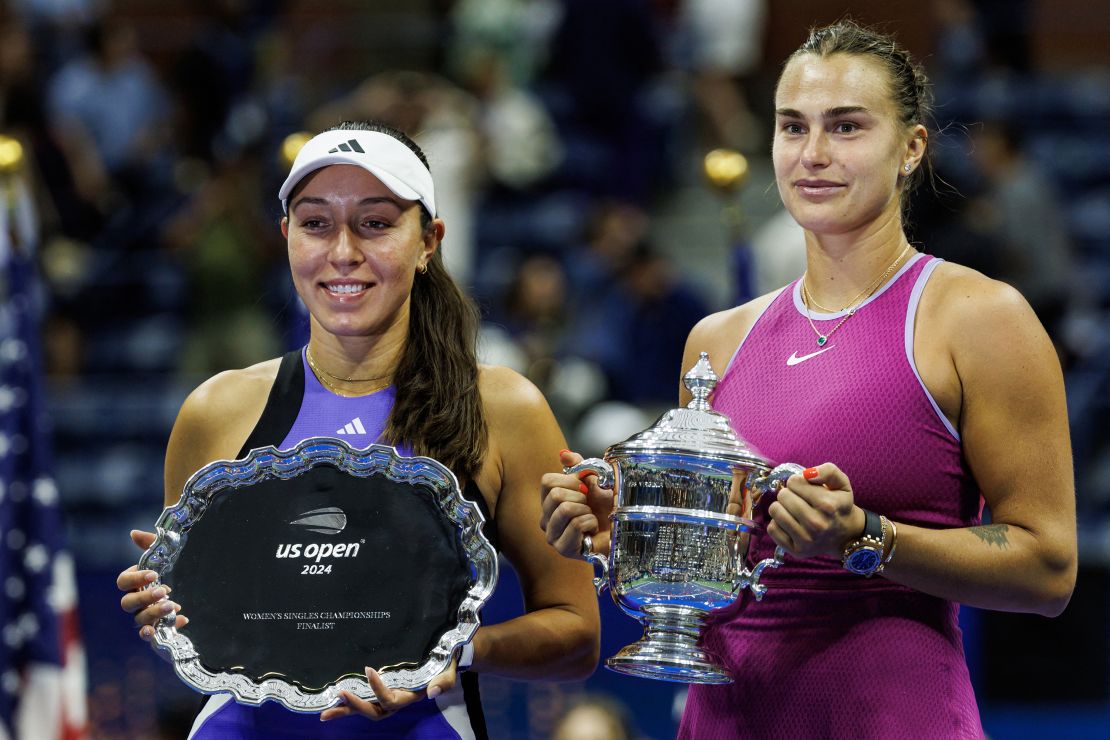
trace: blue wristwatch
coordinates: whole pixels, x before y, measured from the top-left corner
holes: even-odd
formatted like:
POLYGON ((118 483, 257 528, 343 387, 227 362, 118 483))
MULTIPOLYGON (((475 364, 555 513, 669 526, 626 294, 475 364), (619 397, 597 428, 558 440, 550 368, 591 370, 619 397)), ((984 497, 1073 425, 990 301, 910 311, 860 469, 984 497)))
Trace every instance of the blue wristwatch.
POLYGON ((845 569, 855 574, 869 577, 883 570, 883 555, 885 548, 886 531, 880 516, 868 510, 864 510, 865 518, 865 527, 861 537, 848 543, 845 547, 842 554, 842 564, 845 569))

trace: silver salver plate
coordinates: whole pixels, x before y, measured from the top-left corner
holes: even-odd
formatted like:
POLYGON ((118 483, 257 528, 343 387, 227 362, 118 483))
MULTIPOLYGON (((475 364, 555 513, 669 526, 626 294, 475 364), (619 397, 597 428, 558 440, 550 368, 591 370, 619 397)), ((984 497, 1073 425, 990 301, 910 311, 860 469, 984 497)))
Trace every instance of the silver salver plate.
POLYGON ((432 458, 404 456, 385 444, 356 449, 339 439, 314 436, 285 451, 269 447, 252 450, 244 459, 211 463, 190 476, 178 503, 165 509, 156 523, 157 540, 141 557, 139 567, 159 574, 149 589, 165 584, 191 621, 179 630, 172 615, 155 624, 153 646, 172 663, 179 678, 201 693, 229 692, 240 703, 255 705, 274 700, 294 712, 316 713, 338 704, 340 689, 373 701, 362 667, 373 666, 391 689, 420 690, 448 666, 455 651, 470 640, 479 626, 479 612, 498 582, 497 554, 481 530, 485 519, 476 505, 464 498, 453 472, 432 458))

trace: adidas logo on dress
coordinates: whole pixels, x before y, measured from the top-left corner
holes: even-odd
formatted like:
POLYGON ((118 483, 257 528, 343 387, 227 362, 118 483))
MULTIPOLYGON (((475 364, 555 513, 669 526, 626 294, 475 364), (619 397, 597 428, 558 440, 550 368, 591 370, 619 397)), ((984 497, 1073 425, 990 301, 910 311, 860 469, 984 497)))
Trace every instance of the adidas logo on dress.
POLYGON ((336 434, 341 435, 365 434, 367 433, 359 417, 356 417, 341 428, 337 430, 336 434))
POLYGON ((356 140, 352 139, 346 143, 342 143, 328 151, 331 153, 336 153, 340 151, 347 152, 353 151, 359 153, 365 153, 364 150, 356 140))

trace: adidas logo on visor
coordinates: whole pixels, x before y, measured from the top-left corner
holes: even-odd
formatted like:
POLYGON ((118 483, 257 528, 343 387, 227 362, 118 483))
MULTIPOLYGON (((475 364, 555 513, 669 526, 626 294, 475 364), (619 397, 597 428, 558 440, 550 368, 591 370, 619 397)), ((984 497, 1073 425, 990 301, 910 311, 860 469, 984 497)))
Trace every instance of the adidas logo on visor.
POLYGON ((330 149, 328 153, 336 153, 341 151, 346 152, 366 153, 365 152, 356 139, 351 139, 344 143, 340 143, 337 147, 330 149))

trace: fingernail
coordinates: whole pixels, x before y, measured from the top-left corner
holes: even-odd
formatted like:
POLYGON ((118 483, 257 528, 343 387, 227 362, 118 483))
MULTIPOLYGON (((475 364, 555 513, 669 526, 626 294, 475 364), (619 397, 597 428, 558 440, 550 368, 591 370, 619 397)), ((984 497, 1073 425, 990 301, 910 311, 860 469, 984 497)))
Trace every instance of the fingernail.
POLYGON ((181 627, 183 627, 187 625, 190 621, 188 617, 181 616, 182 623, 181 627))
POLYGON ((152 595, 156 600, 160 600, 166 597, 168 594, 165 588, 160 587, 152 590, 152 595))
POLYGON ((578 472, 577 475, 580 479, 580 480, 592 475, 596 475, 596 472, 590 469, 586 469, 578 472))
POLYGON ((146 582, 154 582, 158 577, 156 573, 152 571, 145 572, 143 577, 146 582))
POLYGON ((178 608, 177 605, 170 601, 166 601, 159 604, 159 609, 161 613, 165 614, 169 614, 173 612, 178 608))
POLYGON ((811 467, 805 469, 802 474, 804 478, 809 479, 813 479, 818 477, 819 473, 816 467, 811 467))
POLYGON ((154 629, 148 626, 141 627, 140 633, 142 637, 152 637, 154 633, 154 629))
POLYGON ((433 699, 442 693, 441 689, 438 685, 430 687, 427 691, 427 695, 429 699, 433 699))
POLYGON ((579 487, 579 490, 584 494, 588 494, 589 489, 587 485, 583 483, 581 483, 579 487))
POLYGON ((571 451, 568 449, 562 449, 559 454, 561 458, 561 456, 569 453, 571 451))

